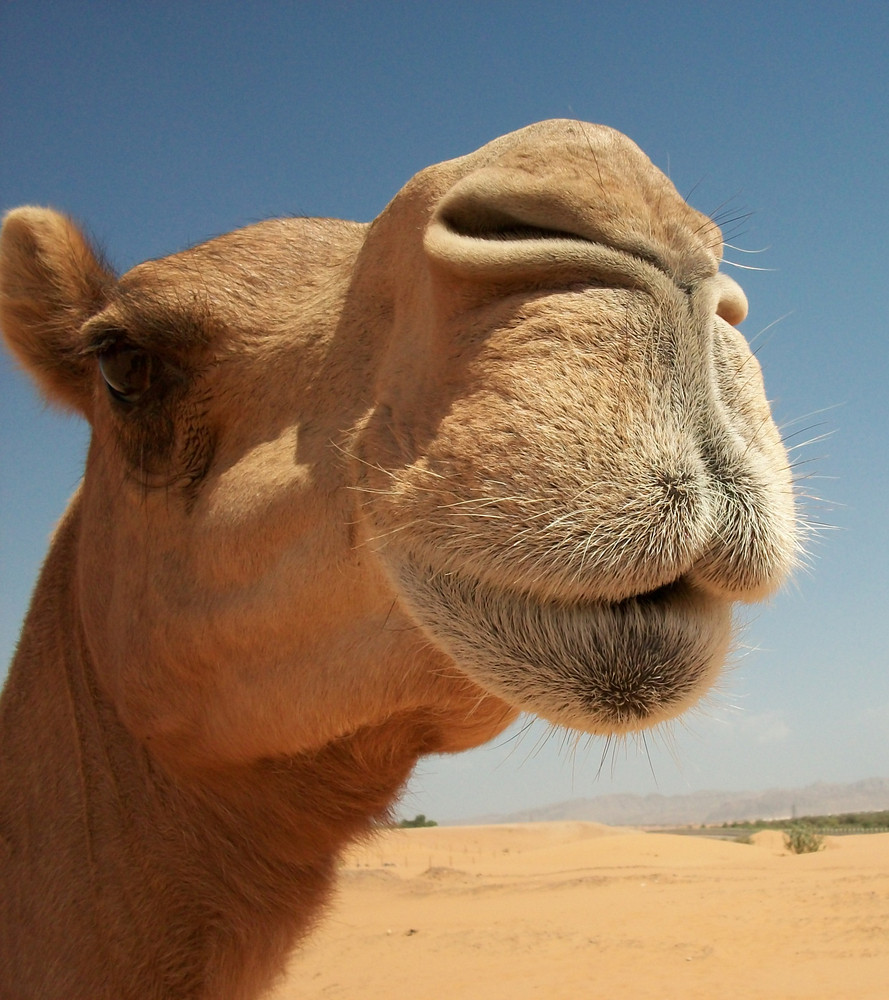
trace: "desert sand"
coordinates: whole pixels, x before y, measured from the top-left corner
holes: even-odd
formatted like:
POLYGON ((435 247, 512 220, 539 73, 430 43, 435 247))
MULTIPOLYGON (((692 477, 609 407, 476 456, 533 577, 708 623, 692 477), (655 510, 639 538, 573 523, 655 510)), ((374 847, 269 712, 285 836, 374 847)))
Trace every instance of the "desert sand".
POLYGON ((821 853, 796 856, 785 851, 781 833, 762 832, 749 844, 568 822, 480 827, 447 827, 387 831, 345 857, 337 899, 313 937, 295 954, 285 982, 273 993, 274 1000, 418 998, 425 1000, 501 1000, 601 998, 711 1000, 885 1000, 889 995, 889 833, 828 838, 821 853))

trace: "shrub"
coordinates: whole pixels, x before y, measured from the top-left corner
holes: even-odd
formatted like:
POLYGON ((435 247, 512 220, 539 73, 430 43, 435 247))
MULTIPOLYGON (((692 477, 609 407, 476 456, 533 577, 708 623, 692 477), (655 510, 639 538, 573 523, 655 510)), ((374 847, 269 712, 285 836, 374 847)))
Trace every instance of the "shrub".
POLYGON ((795 826, 784 832, 785 847, 794 854, 816 853, 824 848, 824 838, 819 834, 802 826, 795 826))
POLYGON ((400 828, 414 828, 433 827, 437 826, 436 821, 427 819, 424 814, 419 814, 412 820, 402 819, 398 825, 400 828))

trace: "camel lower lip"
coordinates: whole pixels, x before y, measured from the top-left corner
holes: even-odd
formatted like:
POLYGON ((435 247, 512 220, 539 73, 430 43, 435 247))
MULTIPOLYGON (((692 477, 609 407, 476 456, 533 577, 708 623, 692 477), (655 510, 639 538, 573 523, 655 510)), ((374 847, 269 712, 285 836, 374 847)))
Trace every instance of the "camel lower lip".
POLYGON ((496 588, 460 574, 439 572, 406 560, 397 569, 401 589, 411 609, 434 642, 451 655, 461 669, 483 687, 512 704, 558 724, 597 734, 615 734, 652 726, 683 713, 711 687, 726 657, 731 625, 731 604, 699 591, 683 580, 617 603, 598 602, 568 603, 548 602, 529 594, 496 588))

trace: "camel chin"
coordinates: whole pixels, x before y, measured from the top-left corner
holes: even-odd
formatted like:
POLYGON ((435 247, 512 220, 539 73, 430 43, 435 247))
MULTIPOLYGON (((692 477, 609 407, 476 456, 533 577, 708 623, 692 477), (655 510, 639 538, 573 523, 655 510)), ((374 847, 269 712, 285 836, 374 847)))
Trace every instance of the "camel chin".
POLYGON ((612 736, 651 727, 679 716, 703 697, 719 676, 727 654, 731 632, 731 603, 683 580, 618 602, 545 600, 535 594, 494 587, 457 572, 437 572, 430 567, 408 561, 399 564, 397 575, 402 593, 432 641, 443 647, 460 667, 481 686, 515 706, 560 726, 597 735, 612 736))

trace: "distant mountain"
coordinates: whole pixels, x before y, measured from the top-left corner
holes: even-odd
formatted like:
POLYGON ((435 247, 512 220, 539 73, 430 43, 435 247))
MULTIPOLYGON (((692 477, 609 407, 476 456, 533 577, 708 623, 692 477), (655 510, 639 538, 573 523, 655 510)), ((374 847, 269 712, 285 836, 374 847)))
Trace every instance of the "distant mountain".
POLYGON ((618 826, 673 826, 710 824, 757 819, 780 819, 806 815, 821 815, 889 809, 889 778, 871 778, 848 784, 817 783, 802 788, 741 792, 702 791, 683 795, 666 796, 658 794, 645 795, 613 794, 565 801, 551 805, 504 815, 480 817, 471 823, 506 823, 575 820, 591 821, 618 826))

